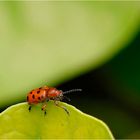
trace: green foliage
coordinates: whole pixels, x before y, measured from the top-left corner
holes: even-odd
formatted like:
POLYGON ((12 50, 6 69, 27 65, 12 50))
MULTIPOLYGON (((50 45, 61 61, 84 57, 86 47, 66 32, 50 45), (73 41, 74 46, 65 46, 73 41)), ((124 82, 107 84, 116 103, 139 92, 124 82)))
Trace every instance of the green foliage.
POLYGON ((3 139, 7 139, 11 138, 16 139, 18 138, 23 139, 21 138, 28 139, 35 139, 54 138, 54 139, 61 138, 59 139, 65 138, 70 139, 74 138, 74 139, 78 138, 80 139, 84 138, 88 139, 92 138, 101 139, 113 139, 113 137, 110 131, 106 125, 103 122, 80 111, 74 107, 65 103, 59 103, 64 106, 69 110, 70 114, 70 115, 66 114, 66 112, 62 109, 55 106, 51 100, 50 102, 48 102, 47 110, 47 114, 45 117, 41 109, 41 105, 33 106, 31 112, 28 111, 28 107, 27 103, 21 103, 10 107, 0 114, 0 138, 3 139))
POLYGON ((0 27, 1 34, 0 51, 0 62, 1 66, 0 75, 0 86, 1 84, 0 93, 0 106, 4 106, 11 103, 24 99, 27 92, 32 89, 44 85, 55 85, 81 74, 102 64, 111 58, 131 40, 137 31, 139 20, 139 5, 137 2, 131 3, 133 2, 45 2, 35 1, 25 2, 1 2, 0 7, 0 20, 1 18, 0 27))

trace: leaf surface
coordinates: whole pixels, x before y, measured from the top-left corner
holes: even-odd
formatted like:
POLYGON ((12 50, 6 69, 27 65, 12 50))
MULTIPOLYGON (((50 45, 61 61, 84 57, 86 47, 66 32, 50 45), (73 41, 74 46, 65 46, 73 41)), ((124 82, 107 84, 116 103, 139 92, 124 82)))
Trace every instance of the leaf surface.
POLYGON ((28 110, 28 104, 26 103, 21 103, 10 107, 0 114, 0 138, 5 139, 13 138, 14 139, 18 138, 31 139, 35 139, 52 138, 56 139, 57 138, 61 138, 59 139, 65 138, 70 139, 74 138, 74 139, 78 138, 80 139, 84 138, 89 139, 89 138, 108 139, 113 139, 113 137, 109 129, 104 122, 101 121, 80 111, 74 107, 65 103, 61 102, 60 103, 61 105, 66 107, 70 113, 70 115, 67 114, 64 110, 60 108, 55 106, 51 100, 50 102, 48 102, 47 110, 47 114, 45 117, 44 114, 41 110, 41 104, 32 107, 32 109, 30 113, 28 110))

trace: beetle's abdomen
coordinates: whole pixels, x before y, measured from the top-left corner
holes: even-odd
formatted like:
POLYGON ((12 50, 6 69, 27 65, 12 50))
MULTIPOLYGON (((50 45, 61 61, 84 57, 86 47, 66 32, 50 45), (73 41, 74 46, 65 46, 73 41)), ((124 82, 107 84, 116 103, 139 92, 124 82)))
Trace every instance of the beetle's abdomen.
POLYGON ((29 94, 28 92, 27 98, 27 102, 30 104, 36 104, 42 102, 44 102, 46 99, 46 90, 44 89, 34 89, 36 90, 32 90, 29 94))

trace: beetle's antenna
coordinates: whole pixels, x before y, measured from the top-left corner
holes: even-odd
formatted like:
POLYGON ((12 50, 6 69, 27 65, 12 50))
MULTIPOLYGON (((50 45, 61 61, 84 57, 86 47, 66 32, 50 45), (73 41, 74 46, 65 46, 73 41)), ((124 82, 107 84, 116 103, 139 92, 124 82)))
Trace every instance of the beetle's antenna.
POLYGON ((62 93, 65 94, 67 94, 73 92, 78 92, 83 90, 81 89, 71 89, 73 90, 69 90, 62 93))
POLYGON ((68 96, 63 96, 63 98, 68 99, 66 100, 71 101, 70 98, 66 97, 68 96))

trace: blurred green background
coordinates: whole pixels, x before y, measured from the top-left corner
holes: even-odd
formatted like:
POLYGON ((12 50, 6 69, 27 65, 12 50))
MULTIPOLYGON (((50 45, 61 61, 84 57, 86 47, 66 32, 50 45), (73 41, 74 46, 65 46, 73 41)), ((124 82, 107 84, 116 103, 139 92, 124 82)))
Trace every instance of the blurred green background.
POLYGON ((139 54, 140 48, 140 2, 58 2, 21 1, 23 2, 14 1, 16 2, 0 2, 0 62, 1 66, 0 73, 0 106, 2 111, 8 106, 25 100, 27 92, 33 89, 44 85, 53 86, 57 86, 59 89, 66 90, 74 88, 82 88, 84 92, 69 95, 72 101, 70 103, 83 111, 105 121, 112 131, 115 138, 140 138, 140 75, 139 73, 140 69, 139 62, 140 58, 139 54))

